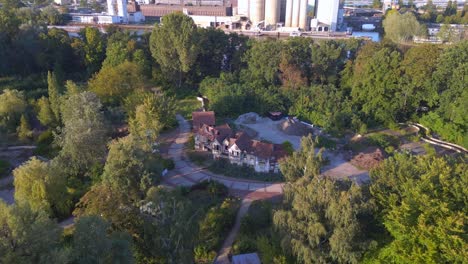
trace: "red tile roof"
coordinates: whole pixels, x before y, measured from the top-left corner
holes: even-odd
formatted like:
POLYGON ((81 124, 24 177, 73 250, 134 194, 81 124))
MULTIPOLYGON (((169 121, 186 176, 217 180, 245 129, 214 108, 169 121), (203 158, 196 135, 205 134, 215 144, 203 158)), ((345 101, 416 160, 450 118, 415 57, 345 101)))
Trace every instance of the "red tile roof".
POLYGON ((215 113, 212 111, 209 111, 205 112, 193 112, 192 115, 192 125, 195 132, 196 132, 205 124, 209 126, 214 126, 215 124, 215 113))

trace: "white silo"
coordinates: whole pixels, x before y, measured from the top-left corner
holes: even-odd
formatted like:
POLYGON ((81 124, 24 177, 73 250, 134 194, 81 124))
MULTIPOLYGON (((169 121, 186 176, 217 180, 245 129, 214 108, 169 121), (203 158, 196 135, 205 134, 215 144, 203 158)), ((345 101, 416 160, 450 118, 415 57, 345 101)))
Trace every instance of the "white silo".
POLYGON ((265 0, 250 0, 250 19, 253 23, 255 25, 259 22, 264 20, 265 18, 265 0))
POLYGON ((292 10, 293 0, 286 0, 286 4, 285 19, 285 27, 291 27, 292 19, 292 10))
POLYGON ((238 0, 238 3, 237 14, 243 16, 250 17, 249 10, 249 0, 238 0))
POLYGON ((265 0, 265 25, 277 25, 275 24, 279 22, 279 10, 280 12, 279 0, 265 0))
POLYGON ((300 0, 295 0, 293 1, 292 12, 292 16, 291 27, 299 27, 299 22, 300 4, 300 0))
POLYGON ((308 30, 307 15, 308 0, 300 0, 300 5, 299 18, 299 22, 298 27, 299 27, 303 30, 308 30))

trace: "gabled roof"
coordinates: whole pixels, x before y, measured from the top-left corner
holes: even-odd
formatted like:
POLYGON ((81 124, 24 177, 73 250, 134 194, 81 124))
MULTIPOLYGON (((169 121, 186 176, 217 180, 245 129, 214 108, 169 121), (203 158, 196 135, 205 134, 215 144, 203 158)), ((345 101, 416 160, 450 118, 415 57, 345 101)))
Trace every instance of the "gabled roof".
POLYGON ((231 138, 230 141, 230 146, 233 146, 231 145, 236 144, 238 148, 242 151, 248 151, 250 148, 251 143, 252 139, 248 135, 247 133, 242 131, 243 132, 240 132, 236 133, 235 138, 231 138))
POLYGON ((217 140, 220 144, 226 138, 232 135, 232 130, 229 126, 228 124, 225 124, 218 126, 215 127, 204 124, 198 129, 198 134, 199 134, 207 138, 212 141, 217 140))
POLYGON ((210 126, 214 126, 215 124, 215 113, 212 111, 207 111, 205 112, 193 112, 192 115, 192 125, 195 131, 198 131, 204 123, 205 124, 210 126))

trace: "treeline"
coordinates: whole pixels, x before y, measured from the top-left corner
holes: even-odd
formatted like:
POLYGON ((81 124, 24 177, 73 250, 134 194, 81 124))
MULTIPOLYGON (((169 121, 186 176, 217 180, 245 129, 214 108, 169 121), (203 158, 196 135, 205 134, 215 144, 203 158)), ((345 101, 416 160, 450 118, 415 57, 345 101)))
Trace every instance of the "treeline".
POLYGON ((334 179, 320 175, 322 157, 314 151, 313 138, 303 138, 300 150, 281 162, 281 170, 286 179, 283 203, 273 204, 266 201, 258 201, 253 203, 246 217, 242 219, 240 233, 233 246, 234 254, 254 252, 258 252, 263 263, 303 263, 307 264, 318 263, 463 263, 468 260, 468 256, 465 249, 468 244, 465 234, 466 204, 467 191, 464 187, 468 179, 466 160, 438 157, 434 155, 416 156, 397 154, 387 159, 376 168, 370 171, 371 183, 359 184, 350 181, 334 179))

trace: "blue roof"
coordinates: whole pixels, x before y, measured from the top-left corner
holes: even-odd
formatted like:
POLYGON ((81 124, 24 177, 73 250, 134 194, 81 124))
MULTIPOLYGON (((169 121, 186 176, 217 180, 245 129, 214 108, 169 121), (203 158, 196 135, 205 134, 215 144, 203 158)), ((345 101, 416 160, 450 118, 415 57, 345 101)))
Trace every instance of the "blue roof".
POLYGON ((232 257, 232 264, 261 264, 260 258, 259 257, 257 253, 248 253, 250 254, 246 254, 236 255, 232 257))

